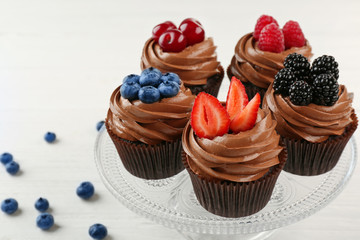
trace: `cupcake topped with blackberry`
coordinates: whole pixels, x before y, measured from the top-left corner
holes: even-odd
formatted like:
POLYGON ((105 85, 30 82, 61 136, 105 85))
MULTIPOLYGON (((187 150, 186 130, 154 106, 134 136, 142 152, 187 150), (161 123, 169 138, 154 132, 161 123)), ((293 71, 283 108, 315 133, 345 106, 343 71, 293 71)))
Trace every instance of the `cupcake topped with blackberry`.
POLYGON ((272 16, 262 15, 257 21, 253 32, 245 35, 240 39, 235 47, 235 53, 227 70, 229 79, 234 76, 242 81, 246 88, 247 93, 250 97, 254 96, 258 91, 262 98, 271 83, 272 83, 277 72, 284 67, 283 64, 285 57, 292 53, 298 53, 303 55, 309 60, 312 56, 312 49, 303 32, 298 22, 290 20, 284 24, 282 28, 272 16))
POLYGON ((126 169, 135 176, 148 179, 158 179, 168 177, 177 173, 183 169, 181 161, 181 137, 183 129, 190 117, 191 111, 195 97, 184 85, 176 73, 162 73, 157 69, 151 67, 144 70, 140 75, 132 74, 125 77, 121 86, 115 89, 110 98, 110 107, 107 114, 106 125, 108 132, 114 143, 117 149, 121 159, 126 169))
POLYGON ((348 92, 346 87, 338 83, 339 75, 338 64, 332 56, 324 55, 315 59, 311 65, 304 56, 294 53, 287 56, 284 62, 285 67, 277 73, 273 84, 266 93, 263 104, 271 110, 276 120, 278 121, 277 130, 284 140, 288 148, 288 151, 294 153, 289 158, 284 170, 303 175, 317 175, 331 170, 336 164, 347 142, 357 127, 357 119, 352 106, 353 95, 348 92), (310 168, 305 166, 314 166, 310 168))
POLYGON ((196 196, 202 206, 209 211, 220 216, 231 217, 238 217, 250 215, 262 209, 269 200, 277 178, 285 162, 286 155, 279 143, 280 136, 275 132, 276 122, 272 117, 270 111, 259 108, 261 96, 257 93, 253 99, 249 100, 244 87, 239 80, 234 77, 231 81, 226 103, 221 103, 214 97, 205 93, 200 93, 195 100, 190 121, 184 129, 182 140, 184 152, 183 162, 188 171, 191 178, 196 196))
POLYGON ((186 87, 190 88, 194 94, 204 91, 216 97, 223 78, 223 70, 217 58, 216 47, 211 37, 206 37, 203 25, 198 20, 191 18, 187 18, 182 21, 178 27, 172 21, 166 21, 155 26, 152 31, 152 37, 146 41, 143 50, 141 60, 141 68, 145 69, 150 67, 154 67, 158 69, 162 72, 173 72, 177 74, 183 82, 186 87))

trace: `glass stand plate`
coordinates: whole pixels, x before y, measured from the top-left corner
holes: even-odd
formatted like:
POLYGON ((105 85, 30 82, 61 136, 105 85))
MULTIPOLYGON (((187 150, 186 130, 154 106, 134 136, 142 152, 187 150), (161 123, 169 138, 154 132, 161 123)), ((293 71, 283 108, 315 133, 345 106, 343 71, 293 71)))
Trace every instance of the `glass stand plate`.
POLYGON ((229 239, 266 239, 274 229, 296 222, 313 214, 325 206, 340 193, 351 176, 356 163, 356 147, 354 138, 351 138, 335 168, 329 172, 320 176, 304 177, 291 174, 283 171, 280 175, 270 200, 266 207, 259 212, 250 216, 239 218, 226 218, 215 215, 204 210, 196 199, 188 174, 185 170, 173 177, 161 180, 145 180, 135 177, 126 171, 107 132, 103 127, 97 138, 95 146, 95 161, 102 180, 111 193, 124 205, 136 213, 150 219, 167 227, 174 228, 183 234, 186 239, 229 239))

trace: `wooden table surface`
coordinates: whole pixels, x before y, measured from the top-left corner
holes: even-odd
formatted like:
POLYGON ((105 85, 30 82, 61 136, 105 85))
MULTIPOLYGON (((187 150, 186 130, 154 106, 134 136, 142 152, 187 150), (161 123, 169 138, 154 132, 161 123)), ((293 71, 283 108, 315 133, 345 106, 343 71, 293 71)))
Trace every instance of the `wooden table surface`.
MULTIPOLYGON (((288 19, 298 21, 312 46, 315 57, 326 54, 335 56, 340 66, 340 83, 345 84, 355 95, 353 106, 360 114, 360 79, 359 75, 360 57, 360 2, 355 0, 349 1, 213 1, 123 1, 67 0, 63 1, 35 0, 1 0, 0 6, 0 152, 11 152, 21 167, 21 174, 11 177, 0 165, 0 200, 10 197, 18 199, 20 211, 14 216, 0 215, 0 240, 91 239, 87 232, 90 225, 99 221, 108 227, 110 239, 144 239, 151 240, 168 239, 179 240, 184 238, 176 231, 162 226, 135 214, 126 208, 111 195, 101 181, 95 165, 93 149, 97 132, 95 128, 96 123, 105 118, 111 92, 121 83, 123 77, 131 73, 140 73, 140 58, 143 45, 150 36, 153 26, 166 20, 171 20, 178 24, 183 18, 192 17, 198 18, 205 28, 206 35, 214 38, 219 59, 223 66, 227 67, 234 52, 234 46, 241 36, 252 31, 258 17, 263 13, 273 15, 282 26, 288 19), (36 199, 41 196, 49 199, 56 226, 50 231, 42 231, 35 226, 35 220, 38 214, 33 206, 36 199), (94 183, 97 195, 92 201, 82 201, 75 194, 76 187, 85 179, 94 183), (42 139, 46 131, 54 131, 59 138, 55 144, 48 144, 42 139)), ((356 168, 351 180, 342 193, 324 209, 302 221, 279 229, 270 239, 325 239, 329 240, 346 239, 360 239, 360 190, 360 169, 356 168)), ((219 98, 224 101, 230 81, 224 78, 219 98)), ((355 134, 358 150, 360 139, 359 129, 355 134)))

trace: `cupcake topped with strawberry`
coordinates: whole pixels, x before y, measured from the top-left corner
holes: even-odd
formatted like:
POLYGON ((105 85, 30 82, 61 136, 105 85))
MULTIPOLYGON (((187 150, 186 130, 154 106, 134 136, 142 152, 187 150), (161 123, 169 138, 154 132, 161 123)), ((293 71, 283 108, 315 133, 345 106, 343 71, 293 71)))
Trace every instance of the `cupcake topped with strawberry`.
POLYGON ((217 215, 228 217, 240 217, 252 214, 262 209, 269 200, 277 178, 286 162, 286 155, 279 143, 280 136, 275 132, 276 122, 269 111, 259 108, 261 95, 257 94, 250 100, 241 81, 233 77, 231 81, 226 103, 221 103, 214 97, 205 93, 200 93, 195 100, 191 115, 191 120, 184 129, 182 140, 182 144, 184 152, 183 162, 190 176, 194 189, 195 194, 201 205, 207 210, 217 215))
POLYGON ((201 93, 196 97, 191 115, 190 125, 185 128, 183 136, 183 146, 184 150, 189 156, 188 161, 189 165, 193 172, 208 177, 236 182, 244 182, 256 180, 265 175, 271 167, 279 163, 278 156, 282 149, 279 145, 279 136, 275 131, 276 122, 273 119, 269 111, 265 111, 259 108, 260 102, 260 95, 256 94, 254 98, 249 101, 245 88, 240 81, 234 77, 231 82, 227 98, 226 103, 222 104, 217 98, 205 93, 201 93))
POLYGON ((162 72, 173 72, 179 75, 186 87, 190 88, 194 94, 204 91, 216 97, 223 77, 223 70, 220 64, 217 60, 216 47, 211 37, 206 37, 205 31, 203 25, 197 20, 193 18, 184 19, 177 27, 172 21, 166 21, 157 25, 153 28, 151 38, 147 40, 143 49, 141 60, 141 68, 145 69, 150 67, 154 67, 158 69, 162 72))
POLYGON ((288 54, 295 53, 301 54, 309 60, 312 56, 312 49, 303 32, 298 22, 291 20, 287 21, 281 28, 276 19, 268 15, 262 15, 257 21, 253 32, 245 35, 239 40, 235 48, 235 53, 229 66, 227 72, 229 79, 233 76, 241 80, 245 86, 247 94, 252 98, 258 91, 262 98, 271 83, 272 83, 277 72, 284 67, 283 62, 288 54))

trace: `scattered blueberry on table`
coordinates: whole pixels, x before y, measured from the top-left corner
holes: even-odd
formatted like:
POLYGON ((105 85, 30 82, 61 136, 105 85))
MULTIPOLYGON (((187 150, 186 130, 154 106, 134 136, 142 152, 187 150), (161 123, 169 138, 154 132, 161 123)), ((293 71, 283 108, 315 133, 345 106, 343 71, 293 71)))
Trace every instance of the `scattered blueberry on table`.
POLYGON ((86 181, 81 183, 76 190, 77 195, 81 198, 84 199, 88 199, 92 197, 94 193, 95 190, 93 184, 90 182, 86 181))
POLYGON ((49 143, 53 143, 56 139, 56 134, 52 132, 47 132, 44 137, 45 141, 49 143))
POLYGON ((37 210, 41 212, 43 212, 47 211, 47 210, 49 207, 49 203, 47 199, 45 198, 40 197, 35 203, 35 205, 34 205, 37 210))
POLYGON ((41 213, 36 219, 36 224, 39 228, 43 230, 47 230, 51 228, 54 224, 54 219, 52 215, 48 213, 41 213))
POLYGON ((13 159, 13 158, 12 154, 6 152, 2 154, 1 153, 0 159, 1 163, 5 164, 4 165, 12 161, 13 159))
POLYGON ((97 131, 101 131, 100 130, 104 124, 105 123, 102 119, 102 121, 99 121, 96 126, 97 131))
POLYGON ((89 230, 89 234, 93 239, 100 240, 104 239, 107 235, 107 228, 102 224, 98 223, 91 226, 90 226, 89 230))
POLYGON ((1 204, 1 210, 5 213, 10 215, 16 212, 18 208, 18 203, 15 199, 11 198, 9 198, 4 200, 3 200, 1 204))
POLYGON ((17 162, 13 161, 10 162, 5 165, 5 167, 7 172, 12 175, 16 175, 18 172, 20 168, 20 166, 17 162))

